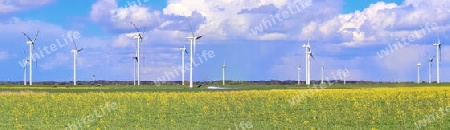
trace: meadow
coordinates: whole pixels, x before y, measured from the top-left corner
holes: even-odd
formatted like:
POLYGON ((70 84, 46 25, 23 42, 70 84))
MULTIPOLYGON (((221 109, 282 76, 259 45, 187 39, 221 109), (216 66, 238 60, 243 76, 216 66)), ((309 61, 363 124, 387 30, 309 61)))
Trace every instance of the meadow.
POLYGON ((244 85, 226 86, 235 89, 223 90, 209 90, 205 88, 190 89, 182 86, 163 86, 159 87, 151 86, 111 86, 93 87, 89 86, 65 87, 35 86, 31 87, 17 86, 0 86, 0 129, 228 129, 237 130, 250 129, 420 129, 450 129, 450 101, 450 85, 446 84, 435 85, 395 84, 373 85, 333 85, 326 88, 309 88, 305 86, 287 85, 244 85))

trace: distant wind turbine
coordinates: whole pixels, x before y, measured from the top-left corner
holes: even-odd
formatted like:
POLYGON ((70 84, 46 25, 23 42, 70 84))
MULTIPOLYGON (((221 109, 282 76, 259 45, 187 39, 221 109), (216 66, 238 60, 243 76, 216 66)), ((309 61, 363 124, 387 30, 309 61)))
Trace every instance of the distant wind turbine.
POLYGON ((136 30, 138 34, 139 35, 137 35, 132 38, 137 39, 137 85, 140 85, 140 45, 142 41, 143 37, 142 34, 143 36, 145 32, 145 28, 144 27, 144 31, 141 35, 141 32, 139 30, 133 22, 130 22, 130 24, 132 24, 136 30))
POLYGON ((297 78, 298 82, 298 85, 300 85, 300 81, 301 79, 300 78, 301 74, 300 76, 301 70, 301 66, 298 66, 297 70, 298 68, 298 80, 297 78))
MULTIPOLYGON (((432 64, 433 61, 435 57, 434 55, 431 59, 431 56, 428 61, 429 63, 429 83, 431 83, 431 78, 432 70, 431 72, 432 64)), ((428 54, 428 53, 427 52, 427 54, 428 54)))
POLYGON ((75 69, 77 69, 76 65, 77 61, 76 58, 77 60, 77 55, 81 50, 82 52, 83 48, 79 49, 78 49, 74 39, 73 35, 71 36, 72 40, 72 41, 74 45, 74 49, 72 51, 74 54, 74 64, 73 68, 74 66, 73 75, 74 77, 73 78, 74 82, 73 80, 73 85, 77 85, 77 79, 76 81, 77 76, 76 74, 77 70, 75 69))
POLYGON ((26 68, 28 64, 30 61, 28 57, 27 58, 25 49, 22 48, 25 56, 26 58, 24 60, 23 70, 24 76, 24 82, 23 80, 24 83, 22 84, 27 85, 27 81, 26 83, 27 80, 26 75, 27 75, 26 68))
POLYGON ((136 52, 136 56, 132 57, 133 61, 133 85, 136 85, 136 64, 138 61, 137 53, 136 52))
POLYGON ((418 63, 417 66, 417 83, 420 84, 420 69, 421 63, 418 63))
POLYGON ((310 79, 311 81, 310 76, 310 58, 313 58, 314 61, 314 57, 312 52, 311 51, 310 40, 309 35, 309 31, 308 33, 308 44, 303 44, 303 46, 302 47, 306 49, 306 53, 305 51, 306 57, 306 85, 310 85, 310 79))
MULTIPOLYGON (((38 32, 36 34, 34 39, 32 40, 26 33, 22 32, 24 36, 26 36, 28 39, 27 44, 31 45, 30 46, 29 53, 29 61, 32 62, 33 60, 33 55, 32 51, 35 49, 34 45, 37 37, 40 31, 40 29, 38 29, 38 32)), ((30 77, 29 81, 29 85, 32 85, 32 65, 30 62, 29 66, 30 64, 29 68, 30 68, 29 72, 30 70, 29 79, 30 77)), ((36 63, 38 62, 36 61, 35 61, 36 63)))
POLYGON ((436 66, 437 72, 436 71, 437 78, 436 76, 437 83, 440 83, 440 67, 441 53, 440 55, 441 51, 441 45, 439 37, 438 38, 438 43, 433 44, 433 46, 436 46, 436 53, 437 51, 436 58, 437 58, 436 61, 436 66))
POLYGON ((222 66, 222 77, 223 87, 225 84, 225 76, 226 64, 224 60, 224 64, 222 66))
POLYGON ((321 84, 324 84, 324 70, 325 64, 322 64, 321 67, 321 84))
POLYGON ((190 40, 190 82, 189 87, 192 88, 193 88, 193 60, 194 62, 193 57, 196 53, 196 41, 203 37, 202 35, 198 36, 197 37, 194 33, 194 31, 189 21, 188 20, 188 25, 189 25, 192 36, 189 36, 185 38, 189 40, 190 40))
POLYGON ((345 67, 343 76, 344 80, 344 84, 346 84, 346 75, 348 71, 346 67, 346 64, 345 67))
POLYGON ((185 85, 185 61, 184 56, 185 58, 185 53, 188 54, 187 50, 186 49, 184 45, 182 49, 181 47, 180 49, 182 56, 182 72, 181 70, 182 74, 182 85, 185 85))

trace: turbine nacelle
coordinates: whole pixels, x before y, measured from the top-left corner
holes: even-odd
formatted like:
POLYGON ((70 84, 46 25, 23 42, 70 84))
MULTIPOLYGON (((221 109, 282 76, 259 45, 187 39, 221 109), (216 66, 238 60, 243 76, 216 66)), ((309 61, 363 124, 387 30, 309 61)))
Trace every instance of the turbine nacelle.
POLYGON ((302 44, 304 45, 301 47, 306 48, 310 48, 310 45, 306 44, 302 44))
POLYGON ((35 44, 31 41, 27 41, 26 44, 35 44))
POLYGON ((79 52, 83 50, 84 49, 81 49, 77 50, 73 50, 70 52, 79 52))
POLYGON ((136 35, 132 38, 137 39, 142 39, 142 37, 139 33, 139 35, 136 35))
POLYGON ((437 46, 440 47, 441 43, 434 43, 433 46, 437 46))

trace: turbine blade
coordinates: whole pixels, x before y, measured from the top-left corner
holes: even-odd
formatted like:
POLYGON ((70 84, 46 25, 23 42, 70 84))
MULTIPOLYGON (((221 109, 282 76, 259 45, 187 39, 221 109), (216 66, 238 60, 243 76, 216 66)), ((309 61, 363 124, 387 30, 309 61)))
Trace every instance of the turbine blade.
POLYGON ((140 31, 139 30, 134 23, 130 21, 130 25, 131 23, 135 28, 136 30, 139 34, 140 36, 140 31))
POLYGON ((35 36, 34 40, 32 41, 33 43, 33 45, 40 31, 40 29, 39 27, 38 31, 35 36))
POLYGON ((312 52, 311 51, 310 55, 315 62, 315 59, 312 52))
POLYGON ((147 26, 146 28, 146 26, 144 27, 143 36, 145 34, 147 26))
POLYGON ((29 41, 33 41, 31 39, 26 33, 22 32, 24 36, 26 36, 27 37, 29 41))
POLYGON ((194 38, 195 37, 194 32, 194 31, 191 24, 190 23, 190 22, 187 18, 186 16, 186 20, 188 23, 189 27, 192 34, 192 38, 194 38))
POLYGON ((22 47, 22 51, 23 50, 25 56, 27 56, 25 49, 22 47))
POLYGON ((71 35, 71 39, 74 45, 74 50, 78 50, 77 47, 75 40, 73 36, 74 35, 71 35))

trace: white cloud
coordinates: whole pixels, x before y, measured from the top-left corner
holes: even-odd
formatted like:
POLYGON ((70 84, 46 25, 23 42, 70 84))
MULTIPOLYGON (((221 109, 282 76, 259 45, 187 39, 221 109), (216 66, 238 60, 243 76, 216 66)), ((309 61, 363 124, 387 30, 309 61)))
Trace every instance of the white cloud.
POLYGON ((137 40, 136 40, 132 37, 136 35, 136 33, 132 33, 134 34, 123 34, 118 36, 114 41, 112 47, 119 48, 124 48, 136 45, 137 44, 137 40), (136 44, 133 44, 134 43, 136 44))
POLYGON ((25 0, 0 0, 0 13, 7 13, 19 11, 25 9, 34 8, 42 6, 46 4, 48 4, 52 2, 54 0, 35 0, 31 1, 25 0))
POLYGON ((8 58, 8 52, 6 51, 0 51, 0 60, 4 60, 8 58))
MULTIPOLYGON (((254 36, 249 30, 265 19, 269 19, 271 14, 265 12, 241 13, 245 10, 259 9, 264 10, 266 6, 273 4, 273 8, 280 10, 285 9, 295 1, 291 0, 276 0, 262 1, 252 0, 248 1, 228 0, 221 1, 189 0, 168 0, 168 6, 161 11, 154 11, 144 6, 133 6, 125 8, 119 7, 114 0, 99 0, 92 7, 90 19, 112 30, 121 28, 123 33, 119 34, 109 42, 115 48, 122 48, 133 47, 136 40, 126 35, 134 29, 128 22, 133 21, 139 26, 150 26, 145 36, 144 43, 151 47, 148 51, 158 57, 149 58, 153 66, 144 69, 148 78, 155 78, 171 68, 173 58, 177 55, 155 49, 156 44, 181 44, 186 43, 185 37, 189 34, 184 18, 174 17, 187 15, 197 33, 206 35, 199 44, 210 44, 216 41, 237 40, 252 40, 249 44, 266 40, 295 40, 303 42, 307 39, 307 27, 310 33, 312 44, 322 48, 313 48, 323 50, 323 54, 332 53, 360 52, 364 51, 373 55, 356 58, 356 54, 352 55, 339 55, 335 64, 356 64, 366 58, 365 63, 370 62, 378 63, 379 69, 372 69, 382 74, 387 70, 395 75, 410 72, 419 59, 410 57, 420 56, 416 53, 429 46, 424 47, 417 45, 423 42, 416 42, 401 50, 397 51, 382 59, 376 55, 377 50, 372 49, 373 46, 395 43, 395 39, 410 35, 414 29, 418 29, 427 22, 436 22, 436 18, 433 12, 435 6, 450 7, 448 3, 437 0, 428 1, 424 0, 406 0, 402 5, 380 2, 371 5, 366 9, 347 14, 337 14, 341 10, 340 1, 327 0, 323 1, 314 1, 310 7, 254 36), (351 59, 346 61, 338 59, 343 57, 351 59), (318 12, 314 9, 323 9, 318 12)), ((274 57, 285 62, 275 64, 271 71, 282 78, 289 78, 297 75, 290 70, 300 56, 285 55, 284 57, 274 57)), ((450 18, 448 14, 442 13, 439 18, 443 36, 450 25, 444 22, 450 18)), ((360 69, 350 69, 355 74, 350 78, 356 80, 368 72, 360 69)), ((134 55, 134 49, 130 51, 118 50, 118 53, 125 53, 127 57, 134 55)), ((398 75, 399 79, 407 79, 408 75, 398 75)), ((106 46, 101 50, 107 53, 111 49, 106 46)), ((122 58, 128 65, 132 66, 128 58, 122 58)), ((109 61, 113 64, 119 62, 111 58, 109 61)), ((260 48, 270 50, 272 46, 267 46, 260 48)), ((277 50, 272 53, 284 52, 287 50, 277 50)), ((431 35, 421 40, 430 40, 431 35)), ((449 61, 448 57, 443 61, 449 61)), ((127 73, 131 71, 122 70, 127 73)), ((319 59, 324 57, 316 57, 319 59)))
POLYGON ((52 57, 47 57, 50 59, 52 59, 44 63, 40 66, 38 67, 42 67, 45 70, 49 70, 60 66, 63 65, 67 64, 70 60, 69 55, 68 57, 68 53, 62 54, 64 53, 57 53, 56 56, 52 57))

